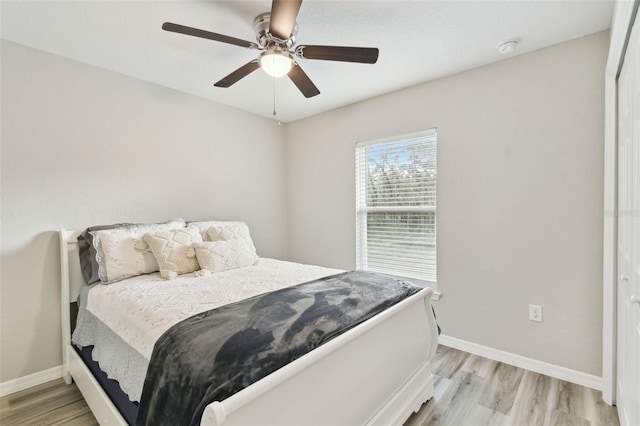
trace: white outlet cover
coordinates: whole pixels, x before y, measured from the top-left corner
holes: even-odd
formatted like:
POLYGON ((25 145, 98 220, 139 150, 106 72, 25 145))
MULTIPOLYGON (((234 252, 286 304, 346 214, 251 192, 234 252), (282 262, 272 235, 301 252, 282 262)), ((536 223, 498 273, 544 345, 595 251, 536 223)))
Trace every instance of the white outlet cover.
POLYGON ((539 305, 534 305, 530 304, 529 307, 529 320, 537 322, 542 322, 542 307, 539 305))

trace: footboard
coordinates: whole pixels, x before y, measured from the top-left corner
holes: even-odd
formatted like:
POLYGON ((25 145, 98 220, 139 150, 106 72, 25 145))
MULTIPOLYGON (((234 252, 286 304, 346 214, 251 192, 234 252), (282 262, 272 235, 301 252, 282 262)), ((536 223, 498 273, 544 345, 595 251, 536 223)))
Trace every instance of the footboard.
POLYGON ((256 425, 263 424, 296 425, 357 424, 386 425, 401 424, 428 399, 434 394, 430 362, 437 348, 437 330, 430 303, 433 289, 425 289, 346 333, 330 341, 299 359, 223 401, 210 404, 204 412, 201 424, 205 426, 222 425, 256 425))

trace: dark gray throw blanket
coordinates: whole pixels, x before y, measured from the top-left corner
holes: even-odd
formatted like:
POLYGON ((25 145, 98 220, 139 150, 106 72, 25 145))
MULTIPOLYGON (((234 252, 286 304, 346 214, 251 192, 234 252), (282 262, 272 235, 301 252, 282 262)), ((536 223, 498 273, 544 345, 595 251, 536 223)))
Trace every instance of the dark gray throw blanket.
POLYGON ((199 425, 205 407, 211 402, 223 400, 335 337, 423 289, 394 277, 368 272, 356 271, 343 273, 264 294, 193 316, 177 324, 164 333, 155 344, 146 377, 137 418, 136 425, 199 425))

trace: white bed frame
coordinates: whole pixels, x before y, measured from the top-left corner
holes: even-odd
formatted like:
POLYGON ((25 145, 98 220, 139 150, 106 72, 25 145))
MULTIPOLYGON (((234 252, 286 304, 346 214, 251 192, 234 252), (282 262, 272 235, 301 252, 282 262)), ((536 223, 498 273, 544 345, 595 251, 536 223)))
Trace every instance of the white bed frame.
MULTIPOLYGON (((316 349, 223 401, 212 403, 206 407, 201 422, 202 426, 227 425, 400 425, 426 401, 432 397, 434 392, 430 361, 437 350, 437 329, 431 306, 432 289, 425 289, 316 349)), ((84 283, 80 272, 77 242, 78 232, 60 229, 61 250, 63 377, 68 385, 74 380, 100 425, 126 425, 125 421, 71 345, 70 314, 70 302, 75 301, 84 283)))

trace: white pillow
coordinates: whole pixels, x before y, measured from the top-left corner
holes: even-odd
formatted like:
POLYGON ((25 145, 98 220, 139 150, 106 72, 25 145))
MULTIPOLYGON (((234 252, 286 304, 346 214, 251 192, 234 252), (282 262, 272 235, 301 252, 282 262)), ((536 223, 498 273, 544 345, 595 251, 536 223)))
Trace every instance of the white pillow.
POLYGON ((101 282, 108 283, 134 276, 155 272, 159 270, 159 265, 151 251, 136 249, 136 244, 141 240, 143 235, 150 232, 184 228, 185 224, 184 219, 176 219, 160 224, 146 224, 129 226, 118 228, 91 232, 94 237, 93 243, 97 253, 96 258, 98 265, 98 274, 101 282))
POLYGON ((191 247, 193 243, 202 243, 202 237, 197 227, 188 227, 187 228, 165 231, 159 231, 147 233, 143 237, 144 241, 148 244, 159 266, 161 277, 165 279, 171 279, 180 274, 190 273, 200 269, 197 259, 193 254, 188 253, 193 251, 191 247))
POLYGON ((214 224, 207 229, 208 241, 222 241, 239 240, 245 243, 247 247, 252 253, 252 255, 257 256, 255 247, 250 235, 248 226, 243 222, 220 222, 214 224))
POLYGON ((197 243, 193 244, 196 256, 200 265, 201 270, 195 274, 200 275, 205 275, 230 269, 240 268, 255 265, 259 260, 253 249, 247 245, 245 241, 236 239, 226 241, 217 241, 197 243))
POLYGON ((228 230, 228 232, 224 232, 224 236, 216 235, 216 237, 213 241, 225 240, 230 238, 234 233, 242 232, 244 237, 248 237, 250 239, 248 226, 243 221, 204 221, 200 222, 188 222, 186 226, 196 226, 200 231, 204 242, 205 241, 212 241, 208 232, 209 228, 214 227, 220 230, 228 230), (244 230, 240 231, 242 227, 244 230))
POLYGON ((187 222, 187 226, 193 226, 199 229, 202 237, 203 241, 210 241, 207 231, 208 231, 209 227, 216 225, 222 224, 235 223, 239 222, 221 221, 202 221, 200 222, 187 222))

